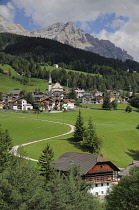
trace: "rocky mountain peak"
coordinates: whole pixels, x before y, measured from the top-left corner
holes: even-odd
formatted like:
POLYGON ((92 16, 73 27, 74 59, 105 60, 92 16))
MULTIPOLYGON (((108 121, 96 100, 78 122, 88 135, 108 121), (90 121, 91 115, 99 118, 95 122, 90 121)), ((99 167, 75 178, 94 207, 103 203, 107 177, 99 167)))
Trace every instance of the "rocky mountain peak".
POLYGON ((53 24, 50 26, 40 29, 29 32, 23 28, 20 24, 15 24, 4 20, 2 16, 0 16, 0 33, 5 32, 17 34, 34 37, 39 37, 52 39, 60 42, 64 44, 67 44, 76 48, 79 48, 84 50, 93 52, 105 57, 118 59, 124 61, 127 59, 133 60, 132 56, 128 55, 126 51, 121 49, 121 48, 115 46, 114 44, 107 40, 100 40, 96 38, 95 38, 91 35, 86 33, 81 29, 77 29, 73 22, 62 23, 60 22, 53 24))
POLYGON ((29 35, 29 32, 23 28, 20 24, 15 24, 11 22, 7 21, 0 15, 0 33, 7 32, 7 33, 11 33, 23 35, 29 35))

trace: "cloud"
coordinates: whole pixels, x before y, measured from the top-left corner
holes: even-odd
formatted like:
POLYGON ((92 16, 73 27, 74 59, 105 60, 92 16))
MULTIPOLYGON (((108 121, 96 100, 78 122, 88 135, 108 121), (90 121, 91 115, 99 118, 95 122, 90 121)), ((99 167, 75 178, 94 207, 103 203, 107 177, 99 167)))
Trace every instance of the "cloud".
POLYGON ((131 36, 130 34, 126 33, 126 31, 124 30, 119 30, 113 33, 107 32, 106 30, 102 30, 99 34, 92 34, 96 37, 100 39, 107 40, 109 40, 116 45, 116 46, 126 50, 128 53, 129 54, 133 56, 134 60, 139 61, 139 41, 138 36, 139 38, 139 31, 138 33, 131 36))
POLYGON ((9 2, 5 5, 0 5, 0 14, 7 20, 13 22, 14 20, 15 13, 15 9, 13 5, 11 5, 13 4, 9 2))
POLYGON ((111 26, 113 29, 118 28, 120 28, 124 26, 125 24, 125 20, 117 19, 116 19, 112 22, 111 26))
POLYGON ((100 16, 108 14, 115 14, 115 19, 111 25, 111 29, 116 29, 112 33, 105 28, 105 32, 103 29, 99 34, 96 34, 97 37, 108 39, 116 44, 116 45, 121 47, 128 51, 136 59, 139 61, 139 43, 138 39, 139 35, 139 1, 137 0, 104 0, 62 0, 11 0, 15 7, 23 11, 25 15, 31 17, 34 23, 34 24, 38 25, 42 28, 50 25, 57 22, 63 22, 65 23, 69 21, 80 22, 81 27, 85 30, 92 26, 86 24, 90 21, 94 21, 100 16), (127 22, 119 17, 128 17, 127 22))

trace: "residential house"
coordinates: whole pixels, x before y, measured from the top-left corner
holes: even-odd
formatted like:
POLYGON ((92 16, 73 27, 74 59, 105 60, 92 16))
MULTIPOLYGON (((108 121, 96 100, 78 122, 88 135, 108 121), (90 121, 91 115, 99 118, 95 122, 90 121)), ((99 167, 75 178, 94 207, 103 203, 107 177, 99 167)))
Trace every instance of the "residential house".
POLYGON ((18 97, 20 98, 17 98, 9 102, 8 101, 8 105, 9 109, 18 110, 32 110, 33 108, 33 107, 30 103, 29 104, 25 98, 18 97))
POLYGON ((96 96, 96 98, 95 96, 92 102, 92 103, 97 104, 103 104, 104 98, 103 96, 96 96))
POLYGON ((80 98, 84 95, 85 91, 86 90, 82 89, 76 88, 75 91, 77 95, 77 98, 80 98))
POLYGON ((40 110, 47 111, 53 110, 55 105, 55 101, 56 100, 52 99, 52 97, 48 97, 40 101, 41 106, 40 109, 40 110))
POLYGON ((61 106, 67 110, 70 109, 74 109, 75 107, 75 100, 69 99, 64 99, 63 102, 63 106, 61 106))
POLYGON ((100 197, 104 197, 107 193, 110 187, 118 181, 118 171, 120 171, 118 167, 117 167, 110 161, 100 156, 92 154, 78 153, 72 153, 68 152, 70 153, 66 153, 61 156, 55 161, 54 166, 58 171, 66 172, 68 170, 69 166, 78 165, 80 166, 80 171, 83 176, 85 180, 93 183, 93 187, 89 190, 89 192, 95 195, 100 197))
POLYGON ((65 110, 72 109, 75 107, 75 102, 74 100, 64 99, 54 99, 51 97, 49 97, 44 99, 39 103, 41 104, 41 108, 40 109, 44 111, 58 110, 67 109, 65 110))
POLYGON ((108 95, 113 96, 117 96, 122 95, 120 94, 124 91, 122 90, 108 90, 106 91, 108 95))
POLYGON ((5 104, 4 101, 0 101, 0 109, 4 109, 3 108, 5 104))
POLYGON ((53 64, 53 67, 58 68, 59 67, 58 64, 53 64))
POLYGON ((92 103, 93 99, 93 96, 91 92, 85 92, 84 94, 80 99, 81 103, 85 104, 90 103, 92 103))
POLYGON ((10 96, 18 97, 21 96, 22 92, 21 90, 11 90, 7 92, 7 95, 10 96))
POLYGON ((94 94, 95 98, 97 96, 103 96, 103 92, 99 91, 96 91, 94 94))

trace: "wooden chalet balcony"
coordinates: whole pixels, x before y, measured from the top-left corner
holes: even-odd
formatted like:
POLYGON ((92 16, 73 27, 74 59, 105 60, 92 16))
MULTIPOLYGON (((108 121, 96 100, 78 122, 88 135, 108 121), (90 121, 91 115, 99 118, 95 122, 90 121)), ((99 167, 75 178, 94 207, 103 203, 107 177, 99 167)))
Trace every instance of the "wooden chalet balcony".
POLYGON ((85 179, 88 181, 93 181, 94 183, 107 182, 117 181, 118 179, 118 174, 117 173, 107 172, 105 173, 102 174, 102 173, 91 174, 87 174, 85 175, 85 179))

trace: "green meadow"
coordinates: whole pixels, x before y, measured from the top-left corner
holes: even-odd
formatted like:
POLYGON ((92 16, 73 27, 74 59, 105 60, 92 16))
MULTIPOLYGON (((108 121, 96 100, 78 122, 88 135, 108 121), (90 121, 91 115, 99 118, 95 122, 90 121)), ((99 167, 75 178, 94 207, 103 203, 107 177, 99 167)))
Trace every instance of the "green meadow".
MULTIPOLYGON (((0 73, 0 92, 6 93, 11 90, 19 89, 20 90, 33 91, 38 90, 43 91, 45 92, 48 87, 48 81, 44 79, 32 78, 28 79, 28 81, 26 85, 22 84, 20 81, 13 79, 12 79, 12 75, 13 76, 18 79, 24 79, 24 77, 22 76, 17 75, 17 73, 10 65, 4 64, 5 65, 0 64, 0 68, 4 71, 7 71, 7 73, 10 69, 11 75, 11 76, 3 75, 5 74, 0 73)), ((50 66, 45 66, 46 70, 51 70, 49 71, 57 70, 57 71, 59 70, 54 67, 50 66)), ((70 71, 75 72, 80 74, 81 73, 86 74, 88 73, 76 71, 66 69, 66 71, 70 71)), ((44 69, 44 66, 41 66, 42 69, 44 69)))
MULTIPOLYGON (((126 113, 124 110, 127 105, 118 105, 120 110, 110 111, 106 111, 98 109, 93 108, 89 109, 82 108, 81 110, 84 121, 86 127, 89 118, 91 117, 95 125, 98 137, 102 140, 102 148, 100 152, 107 159, 111 161, 119 167, 125 167, 134 159, 138 159, 139 143, 139 130, 136 129, 137 124, 139 124, 139 114, 136 110, 130 113, 126 113)), ((0 112, 0 122, 4 128, 9 130, 9 132, 12 137, 13 141, 13 145, 17 145, 28 142, 36 140, 43 139, 59 135, 69 131, 70 127, 64 124, 60 124, 55 122, 66 123, 74 125, 78 114, 78 110, 60 113, 48 113, 34 114, 24 113, 0 112)), ((37 143, 31 144, 27 146, 24 146, 24 151, 27 156, 33 158, 38 159, 42 151, 45 147, 46 143, 49 143, 53 150, 55 154, 55 159, 66 152, 82 152, 81 150, 73 145, 70 140, 73 134, 68 134, 68 135, 57 137, 37 143)))
MULTIPOLYGON (((0 92, 6 93, 11 90, 19 89, 20 90, 33 91, 38 90, 43 91, 45 92, 48 87, 48 84, 46 80, 34 78, 30 78, 30 82, 29 82, 25 85, 21 84, 20 82, 15 80, 16 79, 13 79, 9 76, 5 75, 1 73, 0 74, 0 92)), ((21 76, 16 76, 19 77, 21 78, 21 76)))

